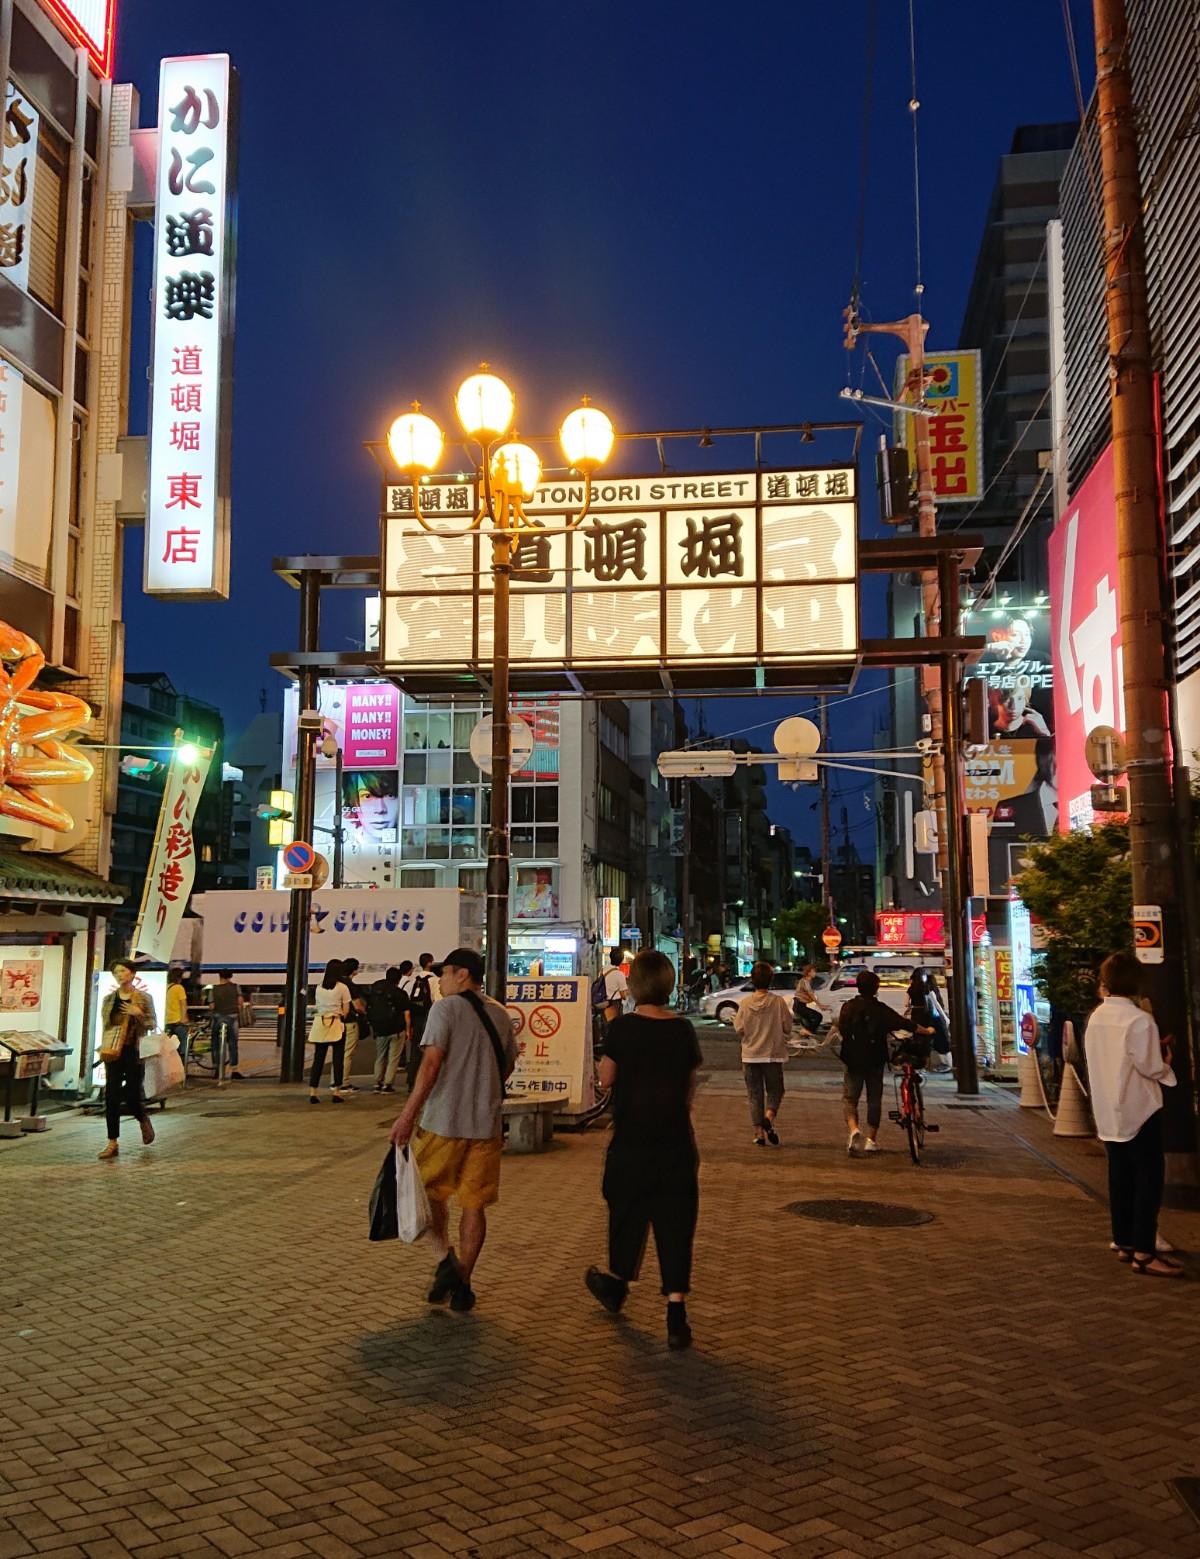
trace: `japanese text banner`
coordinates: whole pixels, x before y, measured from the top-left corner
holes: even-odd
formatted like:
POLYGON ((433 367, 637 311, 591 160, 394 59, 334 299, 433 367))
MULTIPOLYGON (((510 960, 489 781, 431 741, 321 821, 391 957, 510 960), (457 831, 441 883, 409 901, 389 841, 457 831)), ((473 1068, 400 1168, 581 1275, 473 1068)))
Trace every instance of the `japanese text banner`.
MULTIPOLYGON (((982 424, 980 398, 980 353, 976 351, 925 353, 924 360, 926 374, 925 401, 934 414, 928 420, 934 493, 937 503, 979 501, 983 495, 982 424)), ((909 384, 909 358, 905 355, 898 360, 896 372, 897 398, 911 403, 917 399, 917 386, 909 384)), ((897 445, 913 449, 913 415, 897 412, 894 426, 897 445)))
POLYGON ((155 846, 146 880, 131 951, 164 964, 170 960, 178 928, 188 901, 195 875, 193 821, 211 764, 211 753, 202 751, 193 762, 186 764, 173 756, 164 789, 155 846))
POLYGON ((231 406, 232 235, 228 226, 233 154, 233 82, 228 55, 163 60, 160 81, 159 146, 155 227, 154 336, 144 574, 147 594, 223 599, 228 596, 229 538, 228 441, 231 406))

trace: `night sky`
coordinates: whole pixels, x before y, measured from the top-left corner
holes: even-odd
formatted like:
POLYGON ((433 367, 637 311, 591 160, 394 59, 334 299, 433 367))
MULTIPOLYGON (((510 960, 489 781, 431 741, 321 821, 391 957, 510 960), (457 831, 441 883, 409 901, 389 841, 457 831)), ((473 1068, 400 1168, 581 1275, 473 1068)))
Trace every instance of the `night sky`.
MULTIPOLYGON (((626 3, 584 8, 550 0, 405 6, 372 0, 333 9, 214 0, 190 7, 120 0, 115 77, 141 89, 143 126, 154 123, 161 56, 228 51, 242 79, 231 601, 222 605, 164 604, 141 597, 141 531, 126 536, 127 668, 166 670, 178 687, 220 706, 234 734, 260 706, 279 707, 282 681, 267 663, 270 652, 294 647, 297 597, 269 573, 274 554, 377 552, 378 472, 364 449, 415 396, 449 429, 454 387, 484 357, 516 388, 523 431, 549 432, 585 391, 624 429, 836 420, 846 415, 841 320, 853 276, 859 199, 867 2, 626 3)), ((924 295, 931 349, 955 344, 996 167, 1017 125, 1077 117, 1059 0, 1009 0, 995 8, 922 0, 916 5, 924 295)), ((880 0, 862 296, 868 318, 898 317, 912 308, 915 261, 907 4, 880 0)), ((796 712, 796 701, 708 701, 708 729, 728 733, 796 712)), ((880 695, 834 710, 832 748, 865 745, 887 700, 880 695)), ((811 793, 776 792, 771 814, 811 838, 811 793)), ((325 647, 348 649, 362 632, 357 608, 326 616, 325 647)), ((849 775, 843 799, 860 848, 871 850, 871 819, 849 775)), ((1075 25, 1086 87, 1092 75, 1090 5, 1074 0, 1075 25)), ((149 271, 137 291, 148 303, 135 329, 135 383, 148 349, 149 271)), ((874 531, 871 466, 864 459, 865 531, 874 531)), ((865 631, 883 631, 876 601, 866 606, 865 631)), ((145 431, 145 406, 135 401, 130 432, 145 431)), ((889 379, 894 350, 875 347, 889 379)), ((881 427, 868 417, 866 449, 881 427)))

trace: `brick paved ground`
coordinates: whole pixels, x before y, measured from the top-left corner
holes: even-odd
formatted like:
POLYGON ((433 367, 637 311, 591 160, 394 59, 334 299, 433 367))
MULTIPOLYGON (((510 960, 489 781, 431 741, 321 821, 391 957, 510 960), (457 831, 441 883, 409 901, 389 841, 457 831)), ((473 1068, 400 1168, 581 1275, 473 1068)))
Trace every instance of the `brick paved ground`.
MULTIPOLYGON (((1200 1530, 1175 1502, 1166 1480, 1200 1472, 1195 1390, 1200 1352, 1195 1286, 1136 1278, 1109 1255, 1104 1208, 1038 1154, 1054 1153, 1084 1182, 1103 1166, 1095 1144, 1059 1146, 1044 1125, 991 1094, 980 1112, 952 1108, 942 1088, 928 1167, 911 1168, 893 1126, 886 1157, 846 1161, 833 1074, 793 1065, 779 1152, 753 1149, 727 1045, 708 1043, 712 1068, 697 1101, 703 1180, 691 1354, 667 1354, 656 1282, 643 1284, 620 1319, 598 1311, 580 1284, 583 1267, 603 1255, 600 1132, 560 1140, 550 1154, 506 1161, 502 1200, 477 1277, 479 1307, 464 1318, 425 1305, 428 1254, 365 1240, 366 1202, 391 1112, 369 1095, 337 1110, 261 1082, 193 1093, 159 1120, 159 1143, 144 1151, 127 1126, 122 1159, 99 1165, 102 1120, 59 1122, 47 1137, 0 1146, 4 1228, 0 1426, 0 1557, 300 1555, 731 1555, 1200 1555, 1200 1530), (819 1197, 877 1198, 934 1212, 924 1227, 884 1230, 824 1226, 788 1214, 789 1203, 819 1197)), ((1197 1219, 1172 1214, 1167 1232, 1200 1248, 1197 1219)))

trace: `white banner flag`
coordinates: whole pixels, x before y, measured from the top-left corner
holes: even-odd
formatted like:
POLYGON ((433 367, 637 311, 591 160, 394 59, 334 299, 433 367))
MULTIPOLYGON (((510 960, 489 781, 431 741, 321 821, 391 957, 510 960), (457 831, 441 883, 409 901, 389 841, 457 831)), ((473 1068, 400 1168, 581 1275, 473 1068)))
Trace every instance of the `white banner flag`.
POLYGON ((201 749, 192 762, 182 762, 177 749, 170 761, 154 849, 133 940, 132 951, 159 962, 169 963, 182 916, 190 895, 195 875, 193 821, 211 762, 212 753, 201 749))

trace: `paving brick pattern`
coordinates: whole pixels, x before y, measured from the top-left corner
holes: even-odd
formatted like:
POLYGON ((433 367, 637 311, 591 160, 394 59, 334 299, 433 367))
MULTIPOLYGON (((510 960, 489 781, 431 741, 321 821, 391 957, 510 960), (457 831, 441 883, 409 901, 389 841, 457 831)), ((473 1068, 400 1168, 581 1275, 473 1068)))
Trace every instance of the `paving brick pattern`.
MULTIPOLYGON (((934 1106, 943 1128, 921 1170, 908 1165, 898 1130, 885 1121, 886 1156, 846 1160, 835 1078, 807 1063, 790 1068, 780 1151, 751 1147, 738 1074, 712 1069, 697 1099, 703 1170, 691 1354, 667 1353, 656 1279, 642 1284, 619 1319, 596 1308, 579 1281, 585 1265, 603 1257, 602 1132, 562 1139, 547 1154, 505 1161, 502 1199, 477 1276, 478 1308, 465 1318, 425 1305, 429 1253, 366 1241, 366 1203, 392 1111, 369 1094, 338 1110, 264 1083, 191 1094, 159 1119, 159 1143, 145 1151, 128 1125, 120 1161, 100 1165, 101 1120, 61 1122, 46 1138, 0 1146, 5 1235, 0 1297, 0 1559, 269 1555, 497 1559, 506 1555, 850 1556, 891 1555, 1198 1556, 1200 1529, 1175 1501, 1166 1480, 1198 1472, 1196 1285, 1136 1278, 1109 1255, 1104 1209, 1041 1157, 1059 1146, 999 1098, 979 1113, 934 1106), (881 1199, 934 1212, 922 1228, 868 1229, 812 1223, 785 1212, 791 1202, 824 1197, 881 1199)), ((1073 1172, 1095 1178, 1097 1148, 1076 1147, 1073 1172)))

